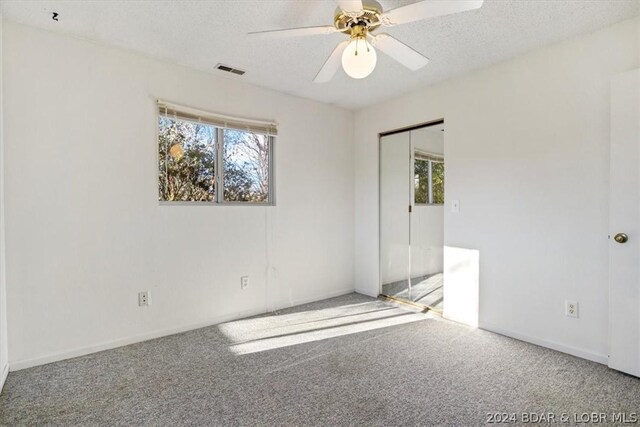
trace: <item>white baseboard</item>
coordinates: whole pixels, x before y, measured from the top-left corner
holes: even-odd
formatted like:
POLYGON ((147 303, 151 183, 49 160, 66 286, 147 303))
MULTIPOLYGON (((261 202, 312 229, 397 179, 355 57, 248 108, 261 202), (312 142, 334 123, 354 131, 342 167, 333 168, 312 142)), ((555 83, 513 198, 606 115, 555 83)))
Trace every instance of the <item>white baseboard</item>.
MULTIPOLYGON (((264 309, 254 309, 228 315, 220 316, 211 319, 205 322, 180 326, 175 328, 171 328, 100 343, 65 351, 53 353, 38 357, 11 362, 8 366, 8 370, 15 371, 81 356, 128 345, 162 337, 176 334, 219 324, 266 313, 264 309)), ((343 290, 319 294, 311 297, 288 301, 274 304, 270 311, 277 310, 290 307, 348 294, 354 292, 354 288, 343 289, 343 290)))
POLYGON ((379 296, 379 292, 372 292, 371 289, 361 289, 357 288, 353 291, 359 294, 376 298, 379 296))
POLYGON ((2 371, 0 375, 0 392, 1 392, 3 388, 9 372, 9 364, 7 363, 3 368, 2 366, 2 371))
POLYGON ((514 331, 511 331, 489 323, 480 321, 479 328, 485 330, 516 339, 544 347, 581 358, 607 365, 608 363, 608 359, 607 355, 603 355, 579 348, 574 347, 534 337, 514 331))
POLYGON ((309 297, 290 300, 283 300, 275 302, 270 302, 268 311, 274 311, 292 307, 305 304, 345 295, 356 292, 354 288, 347 288, 336 291, 320 293, 309 297))

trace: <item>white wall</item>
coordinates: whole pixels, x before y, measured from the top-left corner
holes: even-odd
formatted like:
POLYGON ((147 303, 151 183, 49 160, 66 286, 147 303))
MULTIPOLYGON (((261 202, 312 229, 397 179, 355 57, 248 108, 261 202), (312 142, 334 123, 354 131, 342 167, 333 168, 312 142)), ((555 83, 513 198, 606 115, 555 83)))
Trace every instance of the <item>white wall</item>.
POLYGON ((7 333, 7 305, 6 301, 5 248, 5 233, 4 214, 5 210, 4 193, 4 150, 3 127, 2 110, 3 112, 3 89, 2 85, 3 65, 3 49, 2 51, 4 24, 2 15, 0 12, 0 391, 1 391, 9 370, 8 360, 7 333))
POLYGON ((7 267, 10 365, 15 369, 224 320, 353 291, 354 238, 353 113, 342 109, 289 96, 88 42, 5 22, 4 58, 7 230, 7 267), (156 97, 210 111, 255 118, 274 119, 280 123, 276 149, 276 207, 160 206, 157 199, 157 140, 156 97), (137 307, 137 292, 150 289, 152 305, 146 309, 137 307), (250 276, 249 288, 240 290, 241 275, 250 276))
POLYGON ((374 296, 378 290, 378 165, 377 136, 379 132, 443 118, 446 124, 446 199, 460 201, 460 212, 454 215, 447 206, 445 216, 445 246, 454 249, 465 249, 474 254, 466 265, 470 266, 479 259, 479 318, 481 326, 603 362, 607 353, 607 214, 609 127, 609 86, 612 75, 640 66, 640 20, 636 18, 602 30, 534 51, 506 62, 401 97, 358 112, 356 116, 356 290, 374 296), (580 319, 564 317, 564 299, 577 300, 580 305, 580 319))
POLYGON ((444 134, 441 130, 442 125, 437 125, 435 126, 430 126, 410 131, 411 135, 411 142, 414 148, 425 152, 444 156, 444 134))
POLYGON ((443 272, 444 227, 444 207, 441 205, 417 205, 413 207, 411 217, 411 277, 419 277, 443 272))

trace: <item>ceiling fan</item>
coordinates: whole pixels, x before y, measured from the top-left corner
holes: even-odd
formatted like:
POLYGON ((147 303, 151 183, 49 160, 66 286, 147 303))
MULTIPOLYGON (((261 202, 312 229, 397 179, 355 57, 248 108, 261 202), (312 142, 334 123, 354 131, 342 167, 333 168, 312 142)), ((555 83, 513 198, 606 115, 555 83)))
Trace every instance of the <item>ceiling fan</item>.
POLYGON ((267 38, 291 37, 343 33, 351 38, 338 44, 315 77, 313 82, 322 83, 330 81, 337 71, 341 62, 345 72, 352 78, 359 79, 366 77, 374 70, 377 60, 375 47, 414 72, 428 64, 429 59, 393 37, 385 33, 375 34, 382 27, 387 27, 480 8, 484 0, 425 0, 384 12, 379 3, 373 0, 336 0, 338 7, 335 13, 333 26, 319 26, 255 32, 248 35, 267 38))

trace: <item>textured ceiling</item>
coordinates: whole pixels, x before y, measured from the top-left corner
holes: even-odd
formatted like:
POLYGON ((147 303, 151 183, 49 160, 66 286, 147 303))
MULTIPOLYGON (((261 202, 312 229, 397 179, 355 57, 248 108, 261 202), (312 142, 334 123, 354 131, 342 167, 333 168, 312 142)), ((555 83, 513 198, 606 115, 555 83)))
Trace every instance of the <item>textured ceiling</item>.
MULTIPOLYGON (((414 88, 424 86, 516 56, 532 49, 600 28, 640 14, 640 0, 485 0, 482 9, 384 29, 389 33, 430 58, 431 62, 423 69, 412 72, 380 53, 376 70, 367 79, 351 80, 341 69, 330 83, 314 84, 312 80, 332 50, 346 36, 337 34, 291 39, 256 40, 245 35, 251 31, 331 24, 336 3, 329 0, 311 0, 275 1, 270 0, 188 1, 7 1, 1 3, 5 19, 90 39, 165 59, 191 67, 299 96, 354 109, 409 92, 414 88), (245 76, 237 77, 212 69, 218 62, 246 70, 245 76), (60 13, 57 23, 50 18, 53 11, 60 13)), ((414 1, 378 0, 385 10, 408 4, 414 1)))

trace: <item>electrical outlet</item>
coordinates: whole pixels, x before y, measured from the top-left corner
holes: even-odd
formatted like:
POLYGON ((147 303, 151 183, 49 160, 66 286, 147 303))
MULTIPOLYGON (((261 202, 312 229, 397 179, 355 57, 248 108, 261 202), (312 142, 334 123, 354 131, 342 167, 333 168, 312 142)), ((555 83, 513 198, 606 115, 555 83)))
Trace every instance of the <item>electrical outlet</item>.
POLYGON ((578 302, 572 301, 565 301, 565 314, 567 317, 571 317, 578 318, 578 302))
POLYGON ((143 291, 138 293, 138 305, 142 307, 143 306, 149 306, 150 304, 150 298, 149 291, 143 291))
POLYGON ((248 287, 249 283, 249 277, 247 276, 242 276, 241 279, 241 289, 244 289, 248 287))

